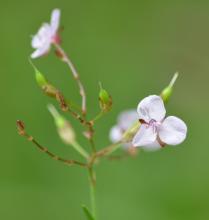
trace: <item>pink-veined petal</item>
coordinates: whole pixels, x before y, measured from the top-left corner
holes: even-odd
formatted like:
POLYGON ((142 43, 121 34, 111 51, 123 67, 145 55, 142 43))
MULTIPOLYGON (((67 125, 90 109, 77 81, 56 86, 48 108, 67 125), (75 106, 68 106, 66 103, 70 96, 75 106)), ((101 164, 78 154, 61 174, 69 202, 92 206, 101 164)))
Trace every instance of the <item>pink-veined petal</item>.
POLYGON ((52 11, 51 20, 51 28, 52 34, 56 34, 57 31, 59 26, 60 20, 60 11, 59 9, 55 9, 52 11))
POLYGON ((156 95, 152 95, 145 98, 138 104, 137 111, 139 115, 139 118, 144 120, 144 121, 148 122, 152 119, 153 119, 159 122, 164 119, 166 112, 163 101, 161 97, 156 95))
POLYGON ((187 132, 187 127, 185 123, 180 119, 174 116, 169 116, 164 120, 162 124, 159 128, 159 136, 161 140, 165 143, 169 145, 177 145, 181 143, 185 140, 187 132))
POLYGON ((119 126, 115 126, 111 128, 109 136, 111 141, 114 143, 120 141, 122 137, 123 133, 120 128, 119 126))
POLYGON ((136 147, 140 147, 141 145, 141 147, 151 144, 156 140, 157 134, 154 130, 152 126, 149 126, 145 124, 142 124, 139 129, 139 130, 134 137, 132 141, 133 146, 136 147))

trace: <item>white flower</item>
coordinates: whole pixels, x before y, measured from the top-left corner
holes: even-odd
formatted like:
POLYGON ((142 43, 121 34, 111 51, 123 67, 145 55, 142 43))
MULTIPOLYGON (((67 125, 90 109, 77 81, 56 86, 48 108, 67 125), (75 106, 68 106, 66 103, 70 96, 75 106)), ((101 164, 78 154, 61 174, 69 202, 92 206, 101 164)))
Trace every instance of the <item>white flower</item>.
MULTIPOLYGON (((135 121, 136 123, 138 119, 138 115, 136 111, 134 110, 129 110, 121 113, 118 117, 117 123, 110 131, 110 139, 114 144, 122 139, 123 135, 134 123, 135 121)), ((132 146, 131 145, 131 143, 128 143, 123 145, 126 147, 132 146)))
POLYGON ((135 136, 132 141, 133 146, 138 147, 142 147, 145 149, 154 150, 158 149, 162 147, 166 144, 171 145, 177 145, 181 143, 185 140, 187 132, 187 127, 185 123, 180 119, 174 116, 170 116, 165 119, 166 112, 163 101, 161 97, 156 95, 152 95, 143 99, 138 105, 137 111, 140 119, 141 125, 139 130, 135 136))
POLYGON ((54 9, 52 12, 51 18, 51 22, 49 23, 44 23, 38 31, 36 35, 32 37, 32 47, 36 50, 31 54, 31 58, 37 58, 41 56, 47 54, 50 49, 52 43, 59 43, 59 37, 57 33, 58 31, 60 19, 60 10, 58 9, 54 9))

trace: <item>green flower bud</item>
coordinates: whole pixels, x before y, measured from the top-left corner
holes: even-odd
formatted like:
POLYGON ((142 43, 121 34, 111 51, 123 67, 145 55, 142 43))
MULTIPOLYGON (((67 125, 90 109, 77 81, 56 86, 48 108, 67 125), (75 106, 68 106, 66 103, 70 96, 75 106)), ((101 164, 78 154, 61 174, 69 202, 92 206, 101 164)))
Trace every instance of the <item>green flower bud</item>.
POLYGON ((48 83, 46 79, 42 73, 40 72, 35 68, 35 76, 37 84, 42 88, 47 85, 48 85, 48 83))
POLYGON ((169 99, 172 93, 173 89, 174 88, 167 86, 169 87, 167 87, 161 92, 161 96, 164 102, 168 102, 169 99))
POLYGON ((99 97, 100 107, 102 111, 107 112, 111 110, 112 106, 112 99, 111 97, 106 90, 102 88, 101 84, 100 83, 100 88, 99 97))
POLYGON ((29 60, 29 61, 33 68, 34 68, 36 81, 38 85, 42 88, 47 85, 48 85, 48 82, 44 76, 36 67, 30 59, 29 60))
POLYGON ((164 102, 168 102, 170 98, 170 95, 171 97, 173 91, 173 87, 178 77, 178 73, 175 73, 171 81, 167 87, 162 91, 160 96, 161 96, 164 102))
POLYGON ((71 125, 63 116, 59 114, 55 107, 53 105, 49 104, 48 107, 48 109, 52 115, 55 121, 55 124, 57 128, 58 133, 61 139, 64 143, 69 144, 71 145, 75 143, 75 133, 71 125))
POLYGON ((46 95, 52 97, 56 97, 57 93, 57 89, 51 84, 50 84, 44 76, 36 67, 32 62, 33 61, 29 60, 30 63, 34 69, 35 73, 35 78, 38 85, 46 95))

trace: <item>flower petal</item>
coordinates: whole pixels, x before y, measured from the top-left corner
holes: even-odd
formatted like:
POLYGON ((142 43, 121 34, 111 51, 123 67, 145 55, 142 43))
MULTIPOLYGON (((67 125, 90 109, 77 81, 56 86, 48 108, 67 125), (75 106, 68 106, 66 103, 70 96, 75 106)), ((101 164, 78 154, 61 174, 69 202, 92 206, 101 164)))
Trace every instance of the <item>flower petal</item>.
POLYGON ((47 54, 50 49, 50 44, 46 44, 45 46, 37 49, 31 54, 31 58, 33 58, 34 59, 44 55, 47 54))
POLYGON ((44 23, 38 31, 38 32, 34 37, 33 35, 32 42, 32 47, 35 48, 40 48, 45 46, 46 44, 51 43, 51 29, 49 25, 50 24, 44 23))
POLYGON ((187 132, 187 127, 185 123, 180 119, 174 116, 169 116, 164 120, 162 124, 159 128, 159 136, 162 141, 167 144, 172 145, 177 145, 181 143, 185 140, 187 132))
POLYGON ((139 131, 137 133, 134 137, 132 141, 133 146, 135 147, 144 146, 151 144, 156 140, 157 134, 158 133, 155 133, 152 126, 149 126, 145 124, 142 124, 140 127, 139 131))
POLYGON ((123 112, 119 115, 118 120, 118 125, 124 132, 131 126, 136 122, 137 122, 138 118, 138 114, 137 114, 136 110, 128 110, 123 112))
POLYGON ((59 9, 55 9, 52 11, 51 20, 51 30, 53 34, 56 34, 57 31, 59 26, 60 20, 60 11, 59 9))
POLYGON ((143 147, 144 150, 147 151, 154 151, 158 150, 162 148, 158 141, 156 139, 154 142, 143 147))
POLYGON ((164 119, 166 112, 163 101, 161 97, 156 95, 152 95, 145 98, 138 104, 137 111, 139 115, 139 118, 144 120, 147 122, 148 122, 152 119, 153 119, 159 122, 160 121, 164 119))
POLYGON ((112 142, 115 143, 121 140, 123 133, 120 128, 119 126, 114 126, 110 131, 109 137, 112 142))

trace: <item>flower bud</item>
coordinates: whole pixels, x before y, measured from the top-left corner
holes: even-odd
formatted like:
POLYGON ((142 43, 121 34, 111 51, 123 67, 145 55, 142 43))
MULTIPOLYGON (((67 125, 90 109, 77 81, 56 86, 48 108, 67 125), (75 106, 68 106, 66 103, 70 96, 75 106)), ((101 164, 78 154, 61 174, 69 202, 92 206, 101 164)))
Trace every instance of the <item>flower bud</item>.
POLYGON ((60 115, 53 105, 49 104, 48 107, 48 109, 52 115, 55 121, 55 125, 56 125, 58 133, 63 142, 70 145, 74 143, 75 141, 75 133, 71 125, 64 117, 60 115))
POLYGON ((42 73, 40 72, 35 68, 35 76, 37 84, 42 88, 43 88, 43 87, 48 85, 48 83, 46 79, 42 73))
POLYGON ((178 73, 175 73, 169 85, 162 91, 160 96, 161 96, 164 102, 168 102, 170 97, 171 96, 173 91, 173 87, 178 77, 178 73))
POLYGON ((38 70, 32 62, 30 59, 29 61, 33 67, 35 72, 35 78, 38 85, 46 95, 52 97, 56 97, 57 91, 57 90, 53 85, 49 83, 42 73, 38 70))
POLYGON ((168 102, 169 99, 172 93, 173 89, 174 88, 167 86, 169 87, 167 87, 161 92, 161 96, 164 102, 168 102))
POLYGON ((106 90, 102 88, 101 84, 100 83, 100 88, 99 97, 100 107, 103 112, 107 112, 111 110, 112 106, 112 99, 111 97, 106 90))

